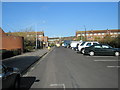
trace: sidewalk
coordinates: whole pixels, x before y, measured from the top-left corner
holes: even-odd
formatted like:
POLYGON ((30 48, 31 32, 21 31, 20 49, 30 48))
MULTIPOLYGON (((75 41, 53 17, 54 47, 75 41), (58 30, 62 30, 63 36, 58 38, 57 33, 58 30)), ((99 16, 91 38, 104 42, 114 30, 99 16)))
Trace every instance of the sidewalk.
POLYGON ((6 65, 6 66, 19 68, 21 73, 23 73, 33 64, 37 61, 43 56, 50 51, 47 49, 40 49, 42 50, 38 50, 34 52, 31 52, 16 56, 9 58, 3 60, 2 63, 6 65))

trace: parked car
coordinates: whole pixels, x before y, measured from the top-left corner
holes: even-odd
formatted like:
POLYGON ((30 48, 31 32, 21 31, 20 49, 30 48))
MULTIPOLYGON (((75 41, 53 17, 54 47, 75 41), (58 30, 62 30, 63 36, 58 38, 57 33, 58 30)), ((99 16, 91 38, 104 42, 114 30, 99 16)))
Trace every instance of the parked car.
POLYGON ((84 55, 91 55, 89 56, 98 55, 112 55, 119 56, 120 54, 120 49, 111 47, 111 46, 104 44, 96 44, 98 45, 93 45, 89 47, 86 47, 84 53, 84 55))
POLYGON ((71 41, 71 45, 70 43, 71 49, 76 50, 78 49, 78 45, 82 43, 82 40, 78 41, 71 41))
POLYGON ((79 51, 78 46, 82 44, 82 41, 78 43, 74 49, 75 51, 79 51))
POLYGON ((66 43, 64 43, 64 48, 70 48, 70 44, 66 43))
POLYGON ((85 47, 89 47, 93 45, 100 44, 98 42, 92 41, 94 42, 86 41, 88 42, 85 41, 83 42, 81 43, 83 44, 78 45, 78 52, 82 53, 83 55, 84 53, 85 47))
POLYGON ((63 42, 65 48, 70 48, 70 46, 71 40, 64 40, 64 44, 63 42))
POLYGON ((0 79, 2 82, 2 89, 5 90, 3 89, 15 88, 19 88, 20 84, 20 73, 19 69, 15 68, 8 67, 4 66, 6 65, 0 64, 0 79))
POLYGON ((56 47, 60 47, 60 44, 56 44, 56 47))

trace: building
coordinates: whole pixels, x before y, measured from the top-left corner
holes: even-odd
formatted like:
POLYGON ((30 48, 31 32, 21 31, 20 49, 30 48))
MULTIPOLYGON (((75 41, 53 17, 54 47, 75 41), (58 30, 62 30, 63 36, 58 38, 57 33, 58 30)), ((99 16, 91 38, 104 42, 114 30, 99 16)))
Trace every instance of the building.
POLYGON ((68 37, 62 37, 62 41, 69 40, 73 41, 74 40, 77 38, 74 36, 70 36, 68 37))
MULTIPOLYGON (((117 37, 120 33, 120 29, 113 29, 111 30, 92 30, 86 31, 86 39, 89 40, 95 40, 97 38, 98 39, 102 39, 107 35, 111 35, 111 37, 117 37)), ((85 37, 85 31, 78 31, 77 30, 76 35, 77 38, 82 36, 85 37)))
POLYGON ((37 34, 37 38, 38 40, 42 40, 42 39, 44 36, 44 32, 11 32, 6 34, 8 34, 8 35, 21 36, 28 40, 36 40, 36 36, 37 34))
POLYGON ((54 44, 59 43, 60 39, 59 37, 55 37, 51 38, 48 38, 49 45, 50 44, 54 44))
POLYGON ((46 36, 44 36, 44 32, 43 31, 39 32, 16 32, 6 33, 9 35, 21 36, 24 37, 25 41, 26 40, 36 41, 36 37, 37 39, 38 42, 36 42, 40 44, 39 45, 38 47, 42 48, 48 45, 48 37, 46 36))
POLYGON ((24 38, 19 36, 9 35, 7 35, 0 27, 0 50, 4 50, 2 49, 9 50, 20 50, 18 51, 23 52, 24 46, 24 38))
POLYGON ((49 45, 50 44, 59 44, 64 43, 62 42, 69 40, 67 41, 72 41, 76 39, 76 37, 75 36, 72 36, 68 37, 60 37, 48 38, 49 45))

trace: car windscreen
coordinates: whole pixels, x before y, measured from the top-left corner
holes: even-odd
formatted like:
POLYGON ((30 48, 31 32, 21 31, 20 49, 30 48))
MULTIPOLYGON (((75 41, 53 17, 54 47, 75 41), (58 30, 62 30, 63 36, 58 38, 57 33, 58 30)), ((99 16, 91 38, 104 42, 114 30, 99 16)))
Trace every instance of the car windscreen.
POLYGON ((87 43, 86 47, 87 46, 91 46, 91 43, 87 43))
POLYGON ((86 43, 84 41, 80 46, 82 46, 86 43))
POLYGON ((93 43, 93 45, 97 45, 99 43, 93 43))

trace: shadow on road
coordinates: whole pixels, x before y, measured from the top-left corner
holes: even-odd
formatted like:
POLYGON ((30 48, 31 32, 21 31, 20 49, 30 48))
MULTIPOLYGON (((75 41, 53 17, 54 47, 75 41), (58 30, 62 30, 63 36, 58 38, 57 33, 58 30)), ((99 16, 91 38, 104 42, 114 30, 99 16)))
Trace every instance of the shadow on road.
POLYGON ((1 62, 7 66, 11 67, 15 67, 19 69, 22 74, 25 70, 26 72, 26 68, 27 70, 30 66, 31 65, 40 59, 40 56, 20 56, 22 57, 10 58, 9 60, 5 60, 4 62, 4 60, 1 62))
POLYGON ((24 90, 22 89, 27 90, 29 90, 33 84, 35 82, 39 82, 41 80, 36 80, 36 77, 21 77, 20 88, 20 90, 24 90))

